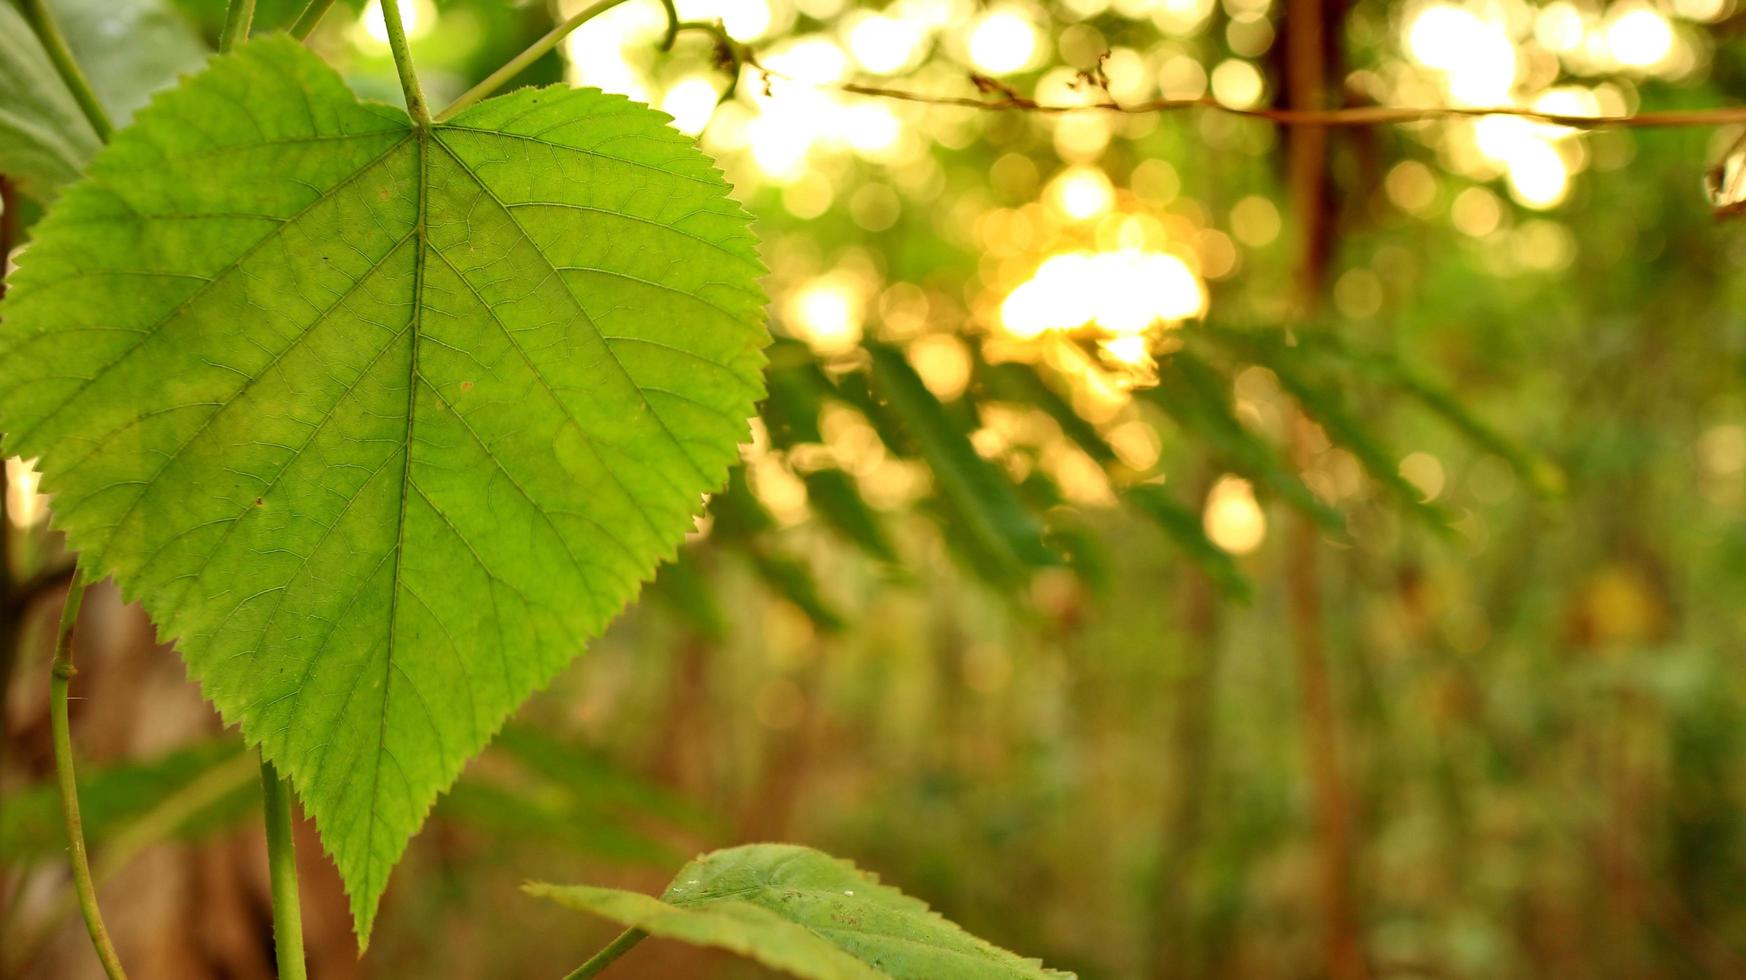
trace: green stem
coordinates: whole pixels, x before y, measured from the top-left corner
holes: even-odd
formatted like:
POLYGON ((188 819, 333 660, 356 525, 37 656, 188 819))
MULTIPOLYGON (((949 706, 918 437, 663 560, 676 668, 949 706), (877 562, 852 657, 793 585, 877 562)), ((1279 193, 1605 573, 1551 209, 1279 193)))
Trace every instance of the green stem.
POLYGON ((639 929, 632 928, 627 930, 574 971, 566 976, 563 980, 586 980, 596 976, 645 938, 647 934, 639 929))
POLYGON ((53 751, 75 889, 93 946, 110 980, 125 980, 125 974, 101 916, 86 849, 76 785, 68 710, 70 680, 75 672, 72 657, 72 636, 85 590, 84 580, 76 572, 68 590, 56 638, 51 669, 51 718, 53 751))
MULTIPOLYGON (((444 122, 489 96, 553 49, 569 34, 589 20, 620 4, 626 0, 602 0, 572 16, 552 29, 519 54, 458 98, 435 117, 437 122, 444 122)), ((662 0, 669 12, 669 34, 676 30, 670 0, 662 0)))
POLYGON ((306 973, 297 872, 292 831, 291 792, 289 783, 279 776, 274 766, 263 755, 260 765, 263 792, 275 943, 279 980, 306 980, 306 973))
POLYGON ((71 51, 46 6, 46 0, 21 0, 22 12, 39 39, 61 78, 70 91, 101 142, 107 143, 113 132, 113 127, 106 112, 91 86, 74 59, 71 51))
POLYGON ((304 40, 313 32, 335 0, 311 0, 290 29, 290 35, 299 40, 304 40))
POLYGON ((414 66, 399 7, 399 0, 382 0, 381 8, 390 46, 404 94, 408 113, 419 126, 427 126, 432 122, 414 66))
POLYGON ((660 0, 667 18, 667 27, 660 50, 666 52, 671 50, 676 41, 680 25, 675 0, 660 0))
POLYGON ((221 32, 218 47, 220 53, 229 52, 236 44, 247 40, 252 22, 255 4, 255 0, 229 0, 226 21, 221 32))

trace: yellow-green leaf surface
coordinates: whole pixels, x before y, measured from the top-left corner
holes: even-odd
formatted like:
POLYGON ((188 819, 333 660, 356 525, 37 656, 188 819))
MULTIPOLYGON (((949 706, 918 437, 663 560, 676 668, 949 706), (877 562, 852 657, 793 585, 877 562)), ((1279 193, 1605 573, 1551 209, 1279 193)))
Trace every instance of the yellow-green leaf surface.
POLYGON ((977 938, 910 897, 840 859, 806 847, 758 843, 714 852, 688 864, 660 897, 616 889, 536 883, 525 887, 530 893, 668 939, 729 950, 806 980, 1072 980, 1072 974, 1051 970, 977 938))
POLYGON ((439 795, 523 700, 550 680, 624 606, 691 527, 703 495, 722 484, 762 387, 762 272, 748 220, 707 158, 651 108, 592 90, 524 89, 422 129, 397 108, 360 102, 318 58, 282 36, 252 42, 151 102, 41 222, 0 309, 0 422, 7 453, 40 457, 57 518, 90 574, 111 574, 177 646, 208 697, 293 780, 346 884, 362 941, 393 866, 439 795))

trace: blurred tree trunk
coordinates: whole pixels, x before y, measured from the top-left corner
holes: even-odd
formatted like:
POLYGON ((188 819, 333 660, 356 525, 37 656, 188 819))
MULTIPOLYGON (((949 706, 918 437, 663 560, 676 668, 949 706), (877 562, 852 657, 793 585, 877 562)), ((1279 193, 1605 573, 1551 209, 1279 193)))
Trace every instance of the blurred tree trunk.
MULTIPOLYGON (((1319 532, 1307 517, 1293 514, 1287 534, 1285 578, 1292 647, 1298 675, 1304 748, 1314 802, 1320 901, 1324 917, 1324 968, 1329 980, 1365 980, 1369 976, 1354 880, 1352 808, 1338 753, 1337 715, 1328 668, 1322 590, 1318 568, 1319 532)), ((1288 130, 1288 187, 1300 236, 1295 279, 1300 314, 1307 320, 1323 311, 1326 275, 1335 251, 1334 201, 1327 163, 1328 135, 1323 127, 1297 126, 1288 130)), ((1286 98, 1291 109, 1309 110, 1324 108, 1330 66, 1337 76, 1339 40, 1344 25, 1342 0, 1289 0, 1285 18, 1286 98)), ((1301 470, 1309 468, 1314 426, 1301 412, 1293 412, 1289 433, 1294 464, 1301 470)))
MULTIPOLYGON (((1176 980, 1203 975, 1208 955, 1196 924, 1199 917, 1191 889, 1194 858, 1200 844, 1205 784, 1215 742, 1210 736, 1216 690, 1220 628, 1219 598, 1214 584, 1197 563, 1183 562, 1179 564, 1180 672, 1173 685, 1172 709, 1166 714, 1165 751, 1168 760, 1166 796, 1160 824, 1159 855, 1153 894, 1155 927, 1150 951, 1150 975, 1156 980, 1176 980)), ((1203 506, 1212 475, 1203 472, 1197 483, 1195 501, 1203 506)))

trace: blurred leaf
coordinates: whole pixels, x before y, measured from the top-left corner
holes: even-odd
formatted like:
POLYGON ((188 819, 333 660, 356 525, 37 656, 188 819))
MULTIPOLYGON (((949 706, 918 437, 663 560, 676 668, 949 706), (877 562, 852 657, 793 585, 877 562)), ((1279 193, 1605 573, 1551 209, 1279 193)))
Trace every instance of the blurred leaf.
POLYGON ((844 471, 836 469, 824 469, 804 474, 802 478, 807 488, 809 506, 816 515, 871 557, 889 563, 896 563, 899 558, 882 519, 863 498, 853 477, 844 471))
POLYGON ((975 370, 975 378, 984 399, 1008 402, 1040 408, 1056 421, 1063 433, 1099 463, 1107 465, 1118 461, 1115 452, 1094 426, 1075 411, 1070 404, 1032 365, 1016 362, 990 363, 979 358, 975 370))
POLYGON ((1110 549, 1103 536, 1074 519, 1051 520, 1046 536, 1048 543, 1064 557, 1066 564, 1091 593, 1101 598, 1110 595, 1115 570, 1111 560, 1110 549))
POLYGON ((746 466, 740 465, 730 470, 726 486, 710 498, 708 508, 711 519, 711 534, 718 538, 731 541, 739 541, 770 532, 776 528, 776 522, 749 487, 746 466))
POLYGON ((566 790, 575 797, 595 806, 617 807, 670 821, 696 830, 713 827, 713 818, 705 811, 656 784, 624 769, 599 751, 575 739, 558 739, 529 724, 511 723, 501 732, 493 746, 521 765, 566 790))
POLYGON ((728 635, 727 618, 701 568, 702 558, 696 544, 687 544, 676 559, 662 565, 647 592, 649 597, 677 611, 692 629, 709 640, 719 642, 728 635))
POLYGON ((641 864, 670 863, 677 856, 675 845, 660 838, 662 826, 714 833, 713 817, 652 782, 630 772, 590 746, 575 740, 555 738, 530 724, 516 723, 507 726, 487 753, 493 759, 513 762, 508 772, 501 766, 472 769, 438 805, 438 817, 477 828, 512 846, 532 839, 556 844, 576 853, 641 864))
MULTIPOLYGON (((172 836, 193 839, 225 828, 245 817, 258 802, 256 768, 251 761, 241 768, 242 778, 221 779, 204 786, 201 781, 216 773, 228 777, 228 766, 246 755, 241 740, 227 736, 182 747, 152 760, 103 768, 84 765, 79 775, 79 795, 85 832, 92 852, 102 858, 106 847, 192 788, 208 789, 186 807, 167 808, 150 837, 172 836)), ((58 791, 53 780, 45 780, 10 795, 0 807, 0 857, 10 863, 37 860, 61 855, 67 847, 58 791)))
POLYGON ((1266 351, 1263 362, 1279 379, 1281 386, 1295 398, 1305 415, 1317 423, 1332 442, 1350 452, 1373 479, 1392 494, 1398 503, 1439 533, 1451 533, 1449 514, 1441 507, 1427 501, 1422 491, 1400 474, 1398 456, 1385 448, 1365 424, 1358 419, 1347 406, 1343 392, 1337 386, 1313 377, 1305 365, 1296 360, 1288 348, 1278 347, 1266 351))
POLYGON ((1245 601, 1253 596, 1253 587, 1238 567, 1231 555, 1212 542, 1206 535, 1201 514, 1177 502, 1163 485, 1143 484, 1127 488, 1121 497, 1149 518, 1186 552, 1189 558, 1207 574, 1226 596, 1245 601))
POLYGON ((1565 478, 1555 463, 1480 418, 1446 387, 1429 379, 1425 374, 1391 353, 1364 349, 1329 329, 1299 331, 1288 340, 1283 331, 1209 326, 1197 332, 1258 363, 1285 356, 1291 351, 1322 356, 1358 370, 1379 382, 1397 388, 1425 406, 1478 447, 1502 458, 1521 479, 1542 496, 1558 496, 1565 491, 1565 478))
POLYGON ((744 554, 761 581, 775 593, 799 608, 822 629, 833 632, 845 626, 845 620, 823 597, 809 568, 800 560, 780 553, 768 539, 778 524, 747 485, 745 466, 731 470, 727 487, 711 499, 710 512, 713 518, 712 538, 722 546, 744 554))
POLYGON ((1289 505, 1311 518, 1327 532, 1344 537, 1345 518, 1314 494, 1271 446, 1244 426, 1232 409, 1228 383, 1195 354, 1180 349, 1158 363, 1158 386, 1137 391, 1136 395, 1161 408, 1187 432, 1204 440, 1210 452, 1223 464, 1257 484, 1269 488, 1289 505))
POLYGON ((818 421, 825 404, 835 394, 834 387, 808 346, 790 339, 776 339, 769 349, 769 364, 766 370, 767 394, 760 410, 772 443, 785 449, 801 443, 823 443, 818 421))
POLYGON ((118 129, 157 92, 174 84, 180 76, 200 70, 211 52, 191 23, 177 10, 162 0, 49 0, 74 55, 118 129))
POLYGON ((745 550, 761 581, 778 595, 797 607, 809 617, 816 626, 827 632, 839 632, 846 624, 845 618, 821 593, 816 578, 809 567, 801 560, 792 556, 774 552, 767 547, 752 547, 745 550))
POLYGON ((659 937, 736 952, 769 967, 811 980, 1068 980, 1073 976, 1049 969, 978 939, 929 909, 926 904, 884 884, 846 861, 800 846, 758 843, 714 852, 686 865, 659 899, 641 893, 614 889, 534 883, 524 887, 530 893, 659 937))
POLYGON ((936 399, 900 352, 881 345, 870 346, 872 391, 881 407, 889 411, 889 424, 899 429, 933 471, 950 531, 961 536, 977 569, 992 582, 1010 586, 1024 581, 1036 568, 1060 565, 1060 558, 1044 543, 1042 525, 1026 507, 1006 473, 977 452, 964 429, 936 399))
POLYGON ((52 198, 61 186, 75 179, 101 143, 22 15, 9 3, 0 3, 0 172, 13 181, 21 192, 43 202, 52 198))
POLYGON ((542 791, 504 785, 487 776, 469 776, 459 781, 437 806, 436 817, 483 831, 494 840, 513 846, 538 841, 559 845, 572 853, 637 864, 660 865, 671 861, 682 851, 643 832, 631 822, 612 819, 597 812, 580 811, 568 799, 542 791))

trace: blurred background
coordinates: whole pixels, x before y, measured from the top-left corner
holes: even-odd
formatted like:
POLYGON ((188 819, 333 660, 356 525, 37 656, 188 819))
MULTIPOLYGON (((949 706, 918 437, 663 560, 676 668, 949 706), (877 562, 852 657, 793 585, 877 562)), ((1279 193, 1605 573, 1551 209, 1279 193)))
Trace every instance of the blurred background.
MULTIPOLYGON (((1746 977, 1746 224, 1715 219, 1742 191, 1741 127, 1579 130, 1500 115, 1321 130, 1213 111, 993 111, 848 92, 845 84, 969 100, 1075 105, 1206 98, 1237 108, 1325 105, 1514 106, 1577 116, 1738 104, 1746 94, 1746 11, 1737 0, 891 0, 678 0, 684 20, 720 23, 729 42, 689 29, 666 54, 661 5, 632 0, 591 21, 517 82, 595 85, 656 104, 713 153, 758 221, 772 301, 771 391, 738 471, 674 566, 468 769, 394 873, 369 954, 358 959, 341 891, 308 825, 298 836, 313 977, 558 977, 607 941, 616 929, 517 894, 526 877, 657 890, 695 852, 751 840, 797 840, 852 858, 986 938, 1092 980, 1231 978, 1746 977)), ((256 767, 138 613, 102 589, 86 601, 73 712, 87 822, 106 913, 124 960, 142 978, 270 978, 271 938, 256 767)), ((69 564, 28 460, 5 460, 0 808, 0 976, 98 977, 72 901, 52 787, 47 712, 49 645, 69 564)), ((205 57, 224 14, 219 0, 54 0, 78 56, 122 115, 205 57)), ((406 17, 431 102, 445 105, 581 4, 406 0, 406 17)), ((378 7, 338 3, 309 42, 367 96, 399 100, 378 7)), ((615 968, 626 977, 751 978, 754 965, 649 942, 615 968)), ((4 237, 18 247, 53 190, 6 185, 4 237)), ((258 31, 289 23, 299 4, 261 0, 258 31)))

